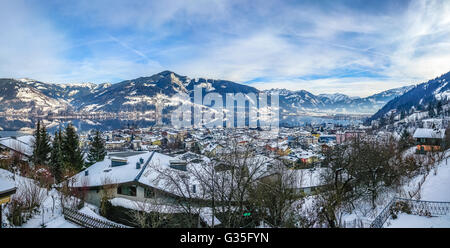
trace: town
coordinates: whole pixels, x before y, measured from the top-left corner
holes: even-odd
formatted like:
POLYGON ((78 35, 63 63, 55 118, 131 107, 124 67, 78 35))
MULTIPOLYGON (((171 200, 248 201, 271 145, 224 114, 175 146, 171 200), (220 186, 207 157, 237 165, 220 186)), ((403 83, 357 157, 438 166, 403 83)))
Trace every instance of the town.
MULTIPOLYGON (((72 124, 61 127, 53 134, 49 134, 44 126, 47 121, 39 122, 33 134, 0 138, 1 161, 0 180, 10 187, 1 190, 3 203, 9 202, 4 211, 3 226, 85 227, 242 227, 371 227, 379 209, 388 203, 382 199, 395 193, 407 196, 421 195, 418 189, 401 189, 407 181, 414 180, 423 174, 423 168, 429 171, 433 164, 447 159, 443 154, 449 144, 448 123, 450 118, 442 114, 433 118, 409 121, 399 120, 381 129, 376 128, 378 123, 342 126, 330 123, 312 124, 289 128, 279 128, 278 136, 268 135, 259 128, 200 128, 178 129, 156 125, 148 127, 129 126, 125 128, 107 131, 90 130, 78 132, 72 124), (351 172, 353 177, 366 176, 392 177, 386 182, 375 181, 367 182, 360 178, 361 187, 368 183, 377 184, 376 190, 371 185, 356 198, 340 193, 335 180, 339 181, 339 188, 346 183, 345 178, 331 179, 333 175, 348 176, 351 172), (315 201, 325 201, 334 194, 343 194, 349 202, 341 202, 341 209, 332 209, 332 214, 318 212, 315 201), (344 156, 350 148, 364 153, 353 152, 354 159, 359 159, 357 168, 350 168, 344 173, 339 172, 338 159, 350 159, 344 156), (406 157, 393 166, 385 161, 398 156, 397 152, 406 157), (356 202, 365 210, 359 213, 360 209, 348 209, 348 205, 356 202), (90 219, 98 221, 98 225, 90 226, 85 222, 90 219), (370 166, 373 174, 358 169, 370 166), (397 175, 393 172, 404 166, 405 170, 397 175), (382 153, 377 157, 371 153, 382 153)), ((348 161, 345 166, 350 167, 352 163, 348 161)))

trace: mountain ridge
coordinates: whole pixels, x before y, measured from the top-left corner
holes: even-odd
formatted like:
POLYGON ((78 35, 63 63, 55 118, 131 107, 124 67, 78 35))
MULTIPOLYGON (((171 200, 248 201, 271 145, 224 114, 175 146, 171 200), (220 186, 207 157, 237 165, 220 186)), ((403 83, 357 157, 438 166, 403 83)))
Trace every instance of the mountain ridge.
MULTIPOLYGON (((413 86, 407 86, 384 91, 365 98, 357 97, 352 97, 339 93, 315 95, 305 90, 292 91, 285 89, 258 90, 250 85, 241 84, 226 80, 201 78, 190 79, 189 77, 180 75, 167 70, 150 76, 127 80, 116 83, 103 83, 99 84, 89 83, 70 83, 66 84, 50 83, 45 83, 37 80, 25 78, 19 79, 0 79, 0 88, 9 82, 10 89, 14 83, 14 88, 28 87, 34 89, 34 93, 38 95, 37 100, 47 97, 55 105, 62 105, 49 112, 56 112, 62 110, 71 110, 83 112, 127 112, 134 111, 145 112, 154 110, 157 101, 172 105, 170 97, 178 93, 188 93, 192 98, 194 85, 201 85, 205 92, 216 92, 223 95, 227 93, 252 93, 264 92, 268 93, 278 91, 280 95, 280 105, 283 113, 295 113, 311 111, 315 112, 344 113, 374 113, 388 101, 410 89, 413 86)), ((5 99, 0 93, 0 109, 10 113, 17 111, 24 113, 28 109, 22 110, 20 106, 31 106, 18 104, 15 109, 13 102, 2 104, 5 99), (8 106, 7 110, 3 106, 8 106)), ((33 107, 47 111, 50 107, 38 104, 33 107)), ((15 90, 11 95, 18 96, 15 90)))
POLYGON ((386 115, 392 111, 403 113, 403 115, 411 114, 413 112, 417 110, 424 110, 429 107, 429 105, 437 104, 437 102, 442 101, 448 101, 450 94, 450 84, 448 84, 450 81, 450 71, 435 78, 422 83, 416 85, 411 89, 403 94, 398 96, 394 98, 388 102, 379 110, 368 119, 368 121, 378 120, 382 118, 386 117, 386 115))

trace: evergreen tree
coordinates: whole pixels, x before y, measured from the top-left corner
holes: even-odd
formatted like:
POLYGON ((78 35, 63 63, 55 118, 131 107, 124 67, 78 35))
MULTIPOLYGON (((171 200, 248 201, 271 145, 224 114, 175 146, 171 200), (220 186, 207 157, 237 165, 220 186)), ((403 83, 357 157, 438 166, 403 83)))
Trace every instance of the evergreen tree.
POLYGON ((45 164, 44 165, 48 164, 49 154, 51 153, 50 138, 48 134, 45 126, 42 126, 40 132, 40 156, 41 164, 45 164))
POLYGON ((413 139, 411 135, 407 130, 406 128, 405 128, 402 133, 399 141, 399 145, 402 150, 406 149, 410 147, 414 144, 413 139))
POLYGON ((62 144, 65 165, 76 170, 77 171, 81 171, 83 167, 84 163, 83 158, 83 154, 79 146, 79 138, 77 134, 75 129, 71 123, 69 123, 66 128, 62 137, 62 144))
POLYGON ((434 106, 433 103, 430 103, 428 106, 428 114, 430 118, 435 116, 434 106))
POLYGON ((39 165, 43 165, 47 164, 48 160, 48 156, 51 151, 50 143, 50 139, 46 130, 45 126, 41 126, 40 121, 38 121, 34 135, 33 149, 32 160, 34 164, 39 165))
POLYGON ((52 173, 52 174, 57 182, 60 182, 62 178, 63 167, 64 163, 64 159, 62 143, 62 137, 61 130, 57 131, 59 132, 55 132, 55 135, 52 144, 52 150, 50 158, 50 169, 52 173))
POLYGON ((106 152, 105 148, 104 141, 101 137, 100 132, 97 130, 90 146, 90 148, 88 156, 89 165, 91 165, 95 163, 96 162, 103 161, 104 157, 106 156, 106 152))
POLYGON ((442 111, 442 101, 438 101, 437 104, 436 109, 437 107, 437 115, 440 115, 442 111))
POLYGON ((40 129, 40 121, 38 121, 36 125, 36 129, 34 133, 34 140, 32 146, 33 149, 32 160, 34 164, 39 164, 40 155, 39 154, 41 149, 40 146, 41 142, 39 141, 41 140, 40 137, 41 134, 40 129))

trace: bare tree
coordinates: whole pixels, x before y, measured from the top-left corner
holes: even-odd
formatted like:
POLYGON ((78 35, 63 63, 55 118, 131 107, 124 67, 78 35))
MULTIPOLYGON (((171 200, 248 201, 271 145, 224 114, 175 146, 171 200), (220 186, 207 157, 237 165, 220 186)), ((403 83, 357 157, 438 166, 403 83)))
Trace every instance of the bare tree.
POLYGON ((249 220, 244 219, 242 215, 250 210, 249 195, 252 189, 256 186, 258 181, 267 175, 268 169, 272 162, 266 157, 254 155, 254 147, 252 141, 243 143, 238 142, 236 138, 230 138, 222 150, 212 154, 210 158, 200 163, 190 163, 186 172, 167 168, 156 168, 159 173, 159 180, 164 183, 164 187, 176 195, 176 203, 179 208, 184 210, 188 214, 200 215, 201 208, 211 208, 212 212, 212 226, 216 225, 214 216, 219 216, 223 227, 240 227, 250 225, 249 220))
POLYGON ((342 221, 343 214, 350 211, 353 207, 353 203, 359 196, 353 186, 355 179, 352 175, 353 171, 351 157, 349 153, 350 149, 348 144, 344 144, 335 147, 325 152, 325 157, 323 164, 329 168, 329 170, 324 170, 321 176, 323 181, 328 182, 321 193, 317 196, 316 208, 319 212, 318 221, 332 228, 339 227, 342 221))
POLYGON ((277 167, 276 173, 258 181, 255 186, 250 188, 250 195, 249 200, 251 208, 255 211, 259 218, 267 222, 273 227, 288 227, 310 225, 305 223, 306 220, 299 215, 304 201, 303 196, 304 196, 298 189, 298 185, 302 185, 303 175, 301 170, 296 170, 288 169, 283 165, 277 167))

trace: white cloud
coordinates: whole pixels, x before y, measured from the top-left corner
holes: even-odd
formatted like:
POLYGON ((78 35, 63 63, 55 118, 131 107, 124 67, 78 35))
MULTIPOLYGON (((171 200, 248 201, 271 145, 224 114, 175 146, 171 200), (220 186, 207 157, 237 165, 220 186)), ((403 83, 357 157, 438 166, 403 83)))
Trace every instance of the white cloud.
POLYGON ((23 1, 16 1, 2 2, 0 10, 0 15, 2 19, 0 22, 0 28, 2 35, 0 42, 0 75, 3 77, 39 77, 44 75, 55 74, 59 72, 64 65, 64 59, 61 53, 68 45, 63 35, 55 30, 50 22, 40 16, 35 14, 23 1))
POLYGON ((424 1, 416 0, 405 6, 396 6, 389 1, 382 4, 395 6, 378 11, 367 8, 363 10, 337 2, 310 4, 274 1, 238 1, 202 0, 193 2, 181 0, 165 1, 132 1, 100 0, 54 1, 57 13, 71 18, 81 27, 75 31, 62 29, 60 25, 41 12, 42 8, 34 8, 19 0, 2 4, 0 29, 4 35, 0 41, 0 76, 5 77, 31 77, 42 80, 59 81, 89 81, 100 82, 144 76, 166 69, 191 77, 204 77, 225 79, 242 82, 258 78, 268 78, 265 82, 254 84, 260 87, 286 87, 292 89, 306 89, 314 93, 339 92, 351 95, 368 95, 390 88, 426 81, 450 70, 450 1, 424 1), (326 75, 326 79, 304 81, 296 79, 326 75), (85 30, 102 30, 94 34, 70 33, 85 30))

